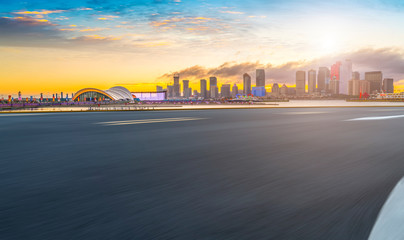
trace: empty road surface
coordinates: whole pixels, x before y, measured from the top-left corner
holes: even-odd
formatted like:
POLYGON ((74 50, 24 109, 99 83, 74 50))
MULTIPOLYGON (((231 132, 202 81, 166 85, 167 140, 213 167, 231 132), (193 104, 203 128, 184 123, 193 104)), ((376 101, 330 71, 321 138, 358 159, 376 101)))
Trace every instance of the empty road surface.
POLYGON ((393 107, 389 108, 314 108, 176 111, 21 114, 0 114, 0 239, 68 240, 73 239, 241 239, 367 239, 382 205, 395 185, 404 175, 404 108, 393 107))

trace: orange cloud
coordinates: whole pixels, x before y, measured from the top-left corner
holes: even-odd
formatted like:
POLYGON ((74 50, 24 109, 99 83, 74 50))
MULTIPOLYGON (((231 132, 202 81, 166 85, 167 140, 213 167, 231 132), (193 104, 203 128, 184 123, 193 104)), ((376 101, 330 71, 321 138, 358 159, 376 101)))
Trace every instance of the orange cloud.
POLYGON ((99 40, 112 41, 121 40, 122 38, 123 37, 109 36, 91 35, 84 35, 86 36, 77 37, 73 38, 73 40, 90 41, 99 40))
POLYGON ((100 20, 111 20, 117 18, 119 18, 119 16, 109 15, 105 15, 107 16, 102 16, 97 19, 100 20))
POLYGON ((67 11, 65 10, 44 10, 40 11, 26 11, 14 12, 14 14, 27 15, 44 15, 56 13, 61 13, 67 11))
POLYGON ((30 17, 13 17, 15 18, 10 18, 12 19, 23 22, 25 22, 32 25, 54 25, 56 24, 51 24, 48 20, 44 19, 38 19, 30 17))

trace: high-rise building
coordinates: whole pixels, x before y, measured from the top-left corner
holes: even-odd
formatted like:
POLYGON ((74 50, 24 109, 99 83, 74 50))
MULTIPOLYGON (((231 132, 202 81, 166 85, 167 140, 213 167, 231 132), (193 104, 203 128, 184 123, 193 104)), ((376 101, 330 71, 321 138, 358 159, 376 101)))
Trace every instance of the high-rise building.
POLYGON ((156 88, 156 92, 162 92, 163 91, 163 87, 162 86, 158 86, 157 84, 156 88))
POLYGON ((183 97, 185 98, 189 98, 191 94, 189 92, 189 80, 183 80, 183 97))
POLYGON ((174 90, 174 96, 175 98, 179 98, 180 96, 180 91, 181 87, 179 83, 179 74, 177 73, 175 74, 174 75, 174 82, 173 86, 174 90))
POLYGON ((221 89, 221 97, 228 98, 232 97, 231 96, 231 85, 229 84, 222 84, 221 89))
POLYGON ((370 84, 370 92, 369 94, 373 93, 380 92, 382 88, 382 82, 383 76, 381 71, 374 71, 372 72, 365 72, 365 80, 369 82, 370 84))
POLYGON ((210 98, 216 99, 214 98, 219 98, 219 95, 218 88, 215 84, 215 86, 211 86, 210 93, 210 98))
POLYGON ((360 73, 356 71, 352 73, 352 80, 349 81, 349 86, 348 95, 355 96, 359 96, 360 94, 360 73))
POLYGON ((251 94, 251 79, 250 74, 249 76, 246 72, 243 76, 243 95, 247 95, 251 94))
POLYGON ((279 96, 280 92, 280 89, 278 84, 276 83, 275 82, 272 86, 272 91, 271 89, 272 95, 272 96, 276 97, 279 96))
POLYGON ((175 96, 174 90, 174 86, 172 85, 168 85, 167 88, 167 97, 170 98, 174 98, 175 96))
POLYGON ((360 95, 360 96, 366 93, 369 94, 371 91, 371 83, 368 81, 364 80, 360 80, 359 83, 359 90, 360 90, 358 95, 360 95))
POLYGON ((359 96, 360 94, 360 80, 356 79, 353 79, 351 80, 352 84, 351 82, 352 86, 352 90, 351 90, 349 95, 355 96, 359 96))
POLYGON ((356 71, 357 72, 353 72, 352 75, 352 79, 355 80, 360 80, 360 73, 356 71))
POLYGON ((284 83, 280 89, 280 93, 283 97, 284 96, 288 95, 288 88, 284 83))
POLYGON ((383 81, 383 91, 386 93, 394 93, 394 80, 391 78, 385 78, 383 81))
POLYGON ((316 90, 316 71, 312 69, 308 71, 308 94, 314 94, 316 90))
POLYGON ((263 69, 256 69, 256 86, 259 87, 265 87, 265 70, 263 69))
POLYGON ((200 97, 206 99, 204 98, 208 98, 207 93, 207 81, 205 79, 201 79, 200 82, 200 97))
POLYGON ((352 79, 348 81, 348 94, 349 96, 353 95, 353 81, 355 80, 352 79))
POLYGON ((235 83, 232 88, 232 97, 235 98, 238 94, 238 87, 235 83))
POLYGON ((350 60, 346 60, 343 62, 339 61, 332 65, 331 69, 331 73, 330 90, 332 94, 348 94, 348 88, 349 82, 352 78, 352 63, 350 60))
POLYGON ((213 86, 217 86, 217 78, 215 77, 211 77, 209 78, 210 84, 209 83, 210 86, 209 91, 213 86))
POLYGON ((348 93, 349 82, 352 78, 352 64, 351 60, 348 59, 343 62, 342 63, 340 70, 340 81, 339 94, 343 94, 347 95, 348 93))
POLYGON ((339 94, 340 84, 340 72, 342 63, 341 62, 337 62, 331 66, 330 78, 330 90, 331 94, 337 95, 339 94))
POLYGON ((320 67, 318 72, 317 81, 317 88, 318 92, 323 93, 324 93, 329 90, 330 76, 330 72, 329 68, 325 67, 320 67))
POLYGON ((192 95, 192 88, 188 88, 187 95, 188 100, 192 95))
POLYGON ((305 93, 306 79, 306 75, 305 71, 297 71, 296 74, 296 95, 299 96, 303 96, 305 93))

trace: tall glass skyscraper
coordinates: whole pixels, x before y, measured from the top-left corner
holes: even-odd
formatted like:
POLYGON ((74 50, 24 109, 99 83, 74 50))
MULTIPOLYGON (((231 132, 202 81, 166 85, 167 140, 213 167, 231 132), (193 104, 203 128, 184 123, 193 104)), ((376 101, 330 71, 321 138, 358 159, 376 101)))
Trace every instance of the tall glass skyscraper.
POLYGON ((256 86, 259 87, 265 87, 265 70, 263 69, 256 69, 256 86))
POLYGON ((316 71, 312 69, 308 71, 308 93, 310 94, 314 94, 316 90, 316 71))
POLYGON ((249 76, 246 72, 243 76, 243 93, 244 95, 248 95, 251 94, 251 79, 250 74, 249 76))
POLYGON ((305 71, 297 71, 296 74, 296 95, 299 96, 303 96, 305 93, 306 78, 306 74, 305 71))

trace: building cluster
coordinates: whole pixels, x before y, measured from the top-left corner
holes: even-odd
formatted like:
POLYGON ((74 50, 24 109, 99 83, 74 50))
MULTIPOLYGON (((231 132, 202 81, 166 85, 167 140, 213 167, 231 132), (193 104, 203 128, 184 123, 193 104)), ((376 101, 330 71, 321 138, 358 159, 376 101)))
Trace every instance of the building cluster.
POLYGON ((339 61, 332 65, 330 70, 328 67, 320 67, 317 72, 313 69, 308 71, 307 76, 307 82, 306 79, 306 71, 296 71, 296 96, 316 96, 339 95, 360 96, 381 93, 394 93, 394 80, 391 78, 383 78, 383 74, 382 71, 377 71, 365 72, 363 80, 360 77, 360 73, 352 71, 352 62, 349 60, 342 61, 344 62, 339 61))
POLYGON ((219 89, 217 77, 213 76, 209 78, 209 82, 205 79, 200 79, 200 91, 194 90, 192 91, 189 84, 189 80, 182 80, 182 94, 181 89, 180 78, 179 74, 174 74, 173 80, 174 80, 172 85, 168 85, 166 89, 161 86, 156 86, 156 91, 158 92, 167 91, 167 99, 188 99, 192 98, 203 99, 234 98, 241 96, 249 96, 264 97, 266 96, 265 81, 265 69, 256 69, 256 83, 255 87, 252 87, 252 80, 250 75, 246 73, 243 76, 243 90, 239 90, 237 84, 232 85, 230 84, 222 84, 219 89))
POLYGON ((265 73, 264 69, 256 69, 256 84, 253 88, 251 76, 247 73, 243 74, 243 90, 239 89, 237 85, 223 84, 219 90, 217 78, 213 76, 209 78, 209 82, 205 79, 200 79, 200 93, 196 90, 192 91, 189 84, 189 80, 182 80, 182 93, 179 74, 174 74, 174 81, 172 85, 168 85, 166 89, 157 85, 157 92, 167 91, 167 99, 188 99, 192 98, 201 99, 234 98, 241 96, 268 97, 272 98, 295 97, 316 97, 339 96, 355 96, 374 95, 380 93, 394 93, 393 78, 383 78, 383 71, 377 71, 365 72, 364 76, 362 80, 359 72, 353 71, 352 66, 352 61, 346 60, 337 62, 330 67, 321 67, 317 70, 312 69, 308 71, 296 71, 295 87, 289 87, 285 84, 273 83, 271 92, 267 92, 265 86, 265 73))

